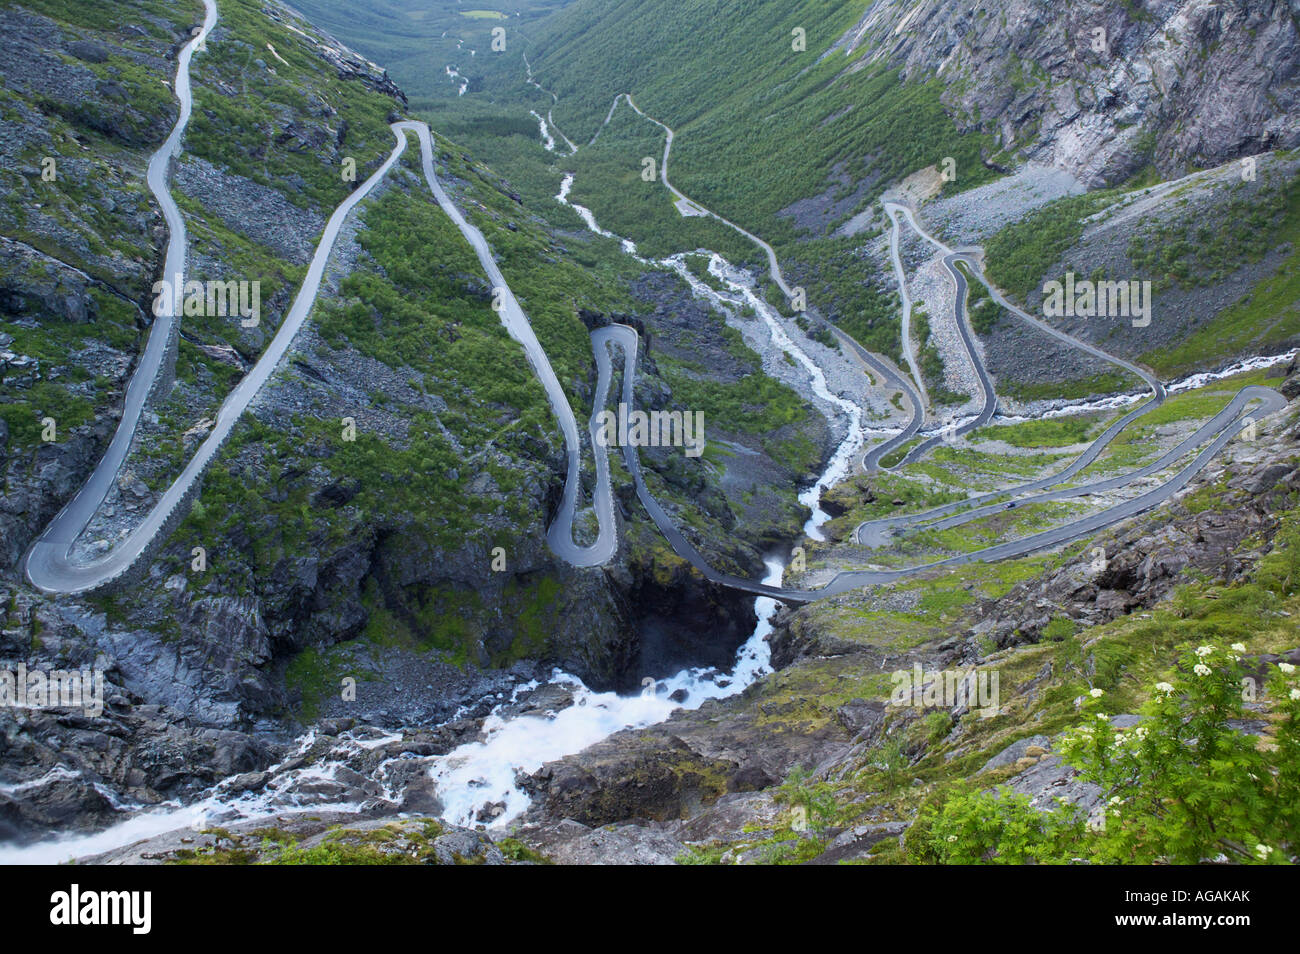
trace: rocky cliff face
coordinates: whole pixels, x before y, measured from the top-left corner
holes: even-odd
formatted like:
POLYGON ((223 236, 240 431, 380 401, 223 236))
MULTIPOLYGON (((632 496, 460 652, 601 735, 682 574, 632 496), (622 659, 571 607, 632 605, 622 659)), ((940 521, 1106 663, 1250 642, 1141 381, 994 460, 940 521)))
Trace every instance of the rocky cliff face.
POLYGON ((901 67, 905 76, 922 80, 936 75, 947 87, 943 98, 971 124, 995 132, 1003 149, 1066 168, 1091 185, 1119 181, 1151 163, 1166 176, 1271 149, 1293 147, 1300 142, 1300 6, 1295 0, 1082 0, 1075 2, 956 0, 877 0, 838 45, 861 65, 879 60, 901 67))

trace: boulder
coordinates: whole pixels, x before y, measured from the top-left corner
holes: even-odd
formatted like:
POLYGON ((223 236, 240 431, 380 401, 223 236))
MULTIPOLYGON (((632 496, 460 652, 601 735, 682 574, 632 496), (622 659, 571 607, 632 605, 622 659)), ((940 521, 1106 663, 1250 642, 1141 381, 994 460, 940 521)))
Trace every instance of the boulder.
POLYGON ((1051 742, 1050 738, 1044 735, 1035 735, 1012 743, 987 761, 980 769, 981 773, 1017 763, 1022 758, 1030 757, 1029 752, 1031 748, 1036 750, 1034 758, 1044 753, 1050 748, 1051 742))

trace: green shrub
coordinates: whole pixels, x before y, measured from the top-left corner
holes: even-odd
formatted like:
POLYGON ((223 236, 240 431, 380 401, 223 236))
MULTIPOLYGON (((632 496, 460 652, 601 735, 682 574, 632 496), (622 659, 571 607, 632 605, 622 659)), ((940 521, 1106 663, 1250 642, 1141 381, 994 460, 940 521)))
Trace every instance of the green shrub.
POLYGON ((1078 769, 1081 778, 1102 788, 1103 812, 1089 821, 1077 807, 1064 805, 1044 812, 1030 807, 1024 797, 983 792, 953 794, 940 806, 928 806, 926 824, 911 845, 917 855, 945 863, 1065 862, 1077 857, 1097 863, 1156 864, 1196 864, 1218 859, 1242 863, 1277 863, 1293 859, 1300 847, 1300 698, 1294 667, 1274 667, 1267 686, 1279 718, 1268 746, 1230 724, 1244 717, 1243 683, 1247 673, 1238 656, 1246 647, 1235 643, 1228 651, 1208 644, 1184 653, 1173 682, 1158 682, 1141 725, 1117 730, 1103 711, 1104 693, 1087 706, 1088 721, 1067 734, 1058 745, 1064 760, 1078 769))

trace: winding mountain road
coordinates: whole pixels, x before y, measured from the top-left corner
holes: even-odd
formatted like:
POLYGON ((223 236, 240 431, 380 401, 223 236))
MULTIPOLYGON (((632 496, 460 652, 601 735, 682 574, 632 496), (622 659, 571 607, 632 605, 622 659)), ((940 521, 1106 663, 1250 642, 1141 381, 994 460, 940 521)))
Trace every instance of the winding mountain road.
POLYGON ((203 45, 219 18, 215 0, 203 0, 206 15, 199 31, 180 49, 174 91, 180 105, 178 120, 162 146, 150 157, 146 181, 163 213, 169 236, 162 274, 171 284, 172 296, 159 302, 146 344, 126 389, 122 415, 111 442, 84 485, 63 507, 25 554, 23 563, 28 580, 46 592, 80 592, 116 577, 136 561, 167 515, 163 514, 151 531, 142 526, 101 561, 89 566, 75 566, 68 557, 72 546, 101 507, 128 454, 141 415, 166 358, 177 325, 183 290, 187 240, 185 221, 167 188, 171 162, 178 150, 192 111, 189 65, 196 49, 203 45))
POLYGON ((565 440, 568 468, 560 513, 547 532, 548 543, 559 557, 576 566, 595 566, 609 561, 618 544, 607 458, 596 454, 597 484, 593 499, 599 525, 598 539, 588 547, 577 546, 571 536, 579 484, 581 446, 576 418, 541 344, 505 280, 482 233, 467 220, 442 188, 434 169, 431 136, 427 124, 409 120, 391 124, 397 142, 384 164, 336 208, 326 225, 300 289, 266 351, 222 403, 210 433, 141 523, 101 559, 77 564, 72 555, 74 543, 102 505, 125 459, 149 394, 163 366, 169 340, 175 329, 184 280, 186 237, 185 222, 169 192, 167 178, 171 160, 179 147, 192 107, 188 65, 195 50, 216 24, 218 16, 214 0, 205 0, 206 16, 201 32, 181 49, 175 88, 181 105, 180 116, 170 136, 150 161, 148 182, 166 217, 170 233, 163 274, 170 276, 175 296, 155 320, 146 348, 129 383, 123 414, 111 444, 84 485, 29 547, 22 568, 30 584, 48 593, 80 593, 117 580, 141 558, 191 492, 241 416, 277 368, 314 305, 329 257, 346 218, 385 178, 406 149, 408 131, 416 134, 421 145, 423 173, 436 200, 468 241, 499 296, 501 320, 511 337, 520 343, 545 390, 565 440))
MULTIPOLYGON (((471 246, 501 301, 500 318, 511 337, 523 347, 532 368, 544 388, 565 440, 567 463, 567 472, 560 511, 547 533, 548 544, 556 555, 573 565, 581 567, 601 565, 611 559, 617 547, 617 535, 607 454, 595 453, 597 482, 593 500, 599 527, 597 540, 587 548, 574 543, 572 532, 580 481, 582 448, 576 417, 544 349, 537 338, 527 317, 509 287, 482 232, 469 222, 443 189, 434 169, 431 135, 427 124, 410 120, 392 124, 395 131, 415 132, 420 140, 424 175, 440 207, 453 221, 471 246)), ((596 446, 597 427, 593 416, 589 430, 592 446, 596 446)))
MULTIPOLYGON (((795 291, 786 281, 774 248, 767 242, 736 223, 710 210, 675 187, 668 176, 670 156, 676 133, 673 129, 640 109, 628 92, 616 96, 602 128, 610 122, 620 100, 624 100, 639 115, 665 132, 665 144, 660 164, 659 179, 676 200, 688 202, 708 216, 732 229, 760 248, 767 258, 769 275, 788 300, 794 298, 795 291)), ((911 417, 903 432, 869 451, 864 459, 872 462, 868 469, 878 465, 879 460, 912 437, 923 426, 925 403, 918 391, 894 368, 834 326, 828 325, 834 335, 891 388, 901 392, 912 410, 911 417)), ((896 266, 901 280, 902 266, 894 246, 896 266)))
MULTIPOLYGON (((178 149, 192 109, 189 66, 193 53, 215 26, 218 16, 215 0, 204 0, 206 16, 199 32, 179 52, 175 91, 182 109, 171 135, 150 160, 148 182, 170 227, 163 274, 171 277, 173 297, 159 310, 143 354, 129 383, 121 421, 109 447, 84 485, 31 545, 24 559, 24 574, 35 587, 50 593, 81 593, 113 581, 138 561, 198 485, 199 478, 243 414, 282 361, 314 305, 331 252, 346 218, 386 177, 404 153, 411 132, 420 143, 422 172, 436 201, 467 240, 496 291, 501 323, 523 350, 543 387, 566 444, 567 472, 559 513, 547 532, 547 543, 560 559, 579 567, 599 566, 613 557, 618 543, 607 448, 598 440, 598 416, 608 402, 613 373, 610 348, 623 351, 622 401, 632 408, 639 343, 635 330, 622 324, 596 330, 591 336, 598 373, 597 394, 587 432, 598 477, 592 500, 598 523, 596 542, 582 547, 572 539, 581 471, 582 443, 575 414, 528 319, 498 267, 486 239, 451 200, 436 175, 432 137, 428 125, 409 119, 390 125, 397 143, 380 168, 336 207, 324 229, 301 287, 265 352, 223 402, 210 433, 144 520, 104 557, 82 565, 73 561, 72 547, 104 501, 128 453, 144 406, 162 369, 171 338, 176 332, 185 269, 186 225, 166 185, 171 161, 178 149)), ((1084 487, 1069 488, 1034 499, 1056 499, 1123 486, 1164 468, 1208 440, 1193 460, 1164 484, 1084 518, 1021 539, 909 568, 843 571, 818 590, 776 587, 714 571, 646 488, 636 447, 624 446, 624 458, 642 504, 674 550, 716 584, 790 602, 807 602, 842 593, 855 587, 893 581, 929 568, 1016 557, 1078 539, 1157 505, 1184 487, 1240 428, 1248 407, 1258 401, 1257 419, 1280 410, 1287 402, 1270 388, 1248 387, 1192 436, 1147 468, 1084 487)), ((1151 385, 1156 398, 1113 424, 1073 465, 1053 477, 917 514, 861 525, 857 534, 930 521, 975 519, 955 512, 1011 493, 1049 489, 1079 472, 1128 423, 1163 400, 1165 390, 1149 373, 1038 321, 1004 300, 966 253, 952 252, 921 230, 908 208, 892 203, 886 206, 894 225, 891 241, 896 274, 906 295, 898 249, 899 216, 946 253, 944 262, 957 286, 958 325, 985 390, 984 410, 968 429, 991 417, 997 400, 968 331, 964 313, 965 283, 954 262, 963 258, 1000 305, 1046 333, 1132 371, 1151 385)), ((902 432, 865 455, 864 466, 871 471, 884 454, 914 437, 924 420, 924 404, 919 392, 894 369, 838 330, 835 334, 890 387, 904 393, 912 407, 912 418, 902 432)), ((767 255, 771 277, 788 297, 793 297, 771 245, 734 223, 692 203, 755 243, 767 255)), ((677 199, 691 202, 667 178, 674 130, 640 111, 630 95, 623 94, 632 110, 666 131, 660 180, 677 199)), ((998 510, 991 504, 975 515, 998 510)))
MULTIPOLYGON (((968 507, 978 507, 994 499, 1042 490, 1064 483, 1097 459, 1100 454, 1130 423, 1161 405, 1167 397, 1162 383, 1146 369, 1102 350, 1032 316, 1009 301, 987 280, 979 266, 980 250, 954 251, 920 227, 909 207, 896 203, 885 203, 896 230, 900 213, 912 229, 944 255, 943 262, 956 286, 955 319, 968 354, 979 376, 985 399, 980 416, 954 430, 956 434, 966 433, 990 422, 996 409, 996 398, 991 380, 974 344, 965 307, 967 281, 955 264, 962 261, 986 288, 996 303, 1036 330, 1119 367, 1144 381, 1152 391, 1152 399, 1134 409, 1107 428, 1075 461, 1055 475, 970 498, 923 512, 865 522, 854 530, 854 539, 860 543, 877 546, 882 543, 881 531, 908 524, 918 525, 968 507)), ((944 438, 937 436, 911 449, 899 465, 914 462, 944 438)), ((891 248, 896 251, 897 242, 891 234, 891 248)), ((873 470, 864 458, 864 470, 873 470)))
POLYGON ((928 438, 908 452, 898 466, 910 463, 920 459, 945 440, 985 426, 992 420, 997 408, 997 399, 993 383, 980 357, 968 324, 965 305, 967 289, 966 277, 954 265, 960 257, 917 226, 909 208, 896 203, 885 201, 884 206, 892 224, 890 239, 891 258, 904 303, 902 336, 908 361, 924 400, 928 403, 922 375, 915 361, 910 332, 911 305, 899 251, 899 215, 905 215, 916 232, 944 253, 942 264, 954 288, 954 321, 970 362, 977 374, 983 398, 981 411, 971 420, 940 435, 928 438))
MULTIPOLYGON (((1217 436, 1188 464, 1166 482, 1138 496, 1069 523, 1005 543, 906 568, 843 571, 835 575, 823 588, 807 589, 773 586, 716 571, 680 530, 649 491, 642 475, 637 448, 624 446, 624 458, 640 499, 654 523, 678 556, 689 561, 707 580, 727 587, 788 602, 806 603, 837 595, 859 587, 897 581, 928 569, 1019 557, 1080 539, 1159 505, 1186 486, 1239 430, 1247 408, 1256 401, 1261 405, 1253 416, 1258 419, 1281 410, 1287 403, 1279 393, 1267 388, 1252 386, 1242 389, 1216 417, 1198 432, 1217 436)), ((634 388, 639 339, 634 329, 623 325, 614 325, 591 333, 599 373, 598 402, 606 401, 611 373, 609 344, 622 349, 624 371, 621 401, 634 407, 634 388)), ((1139 478, 1132 474, 1113 479, 1112 486, 1121 486, 1139 478)), ((1176 460, 1173 450, 1167 457, 1176 460)))
MULTIPOLYGON (((919 433, 924 419, 923 382, 911 352, 907 318, 910 306, 900 252, 900 218, 943 254, 943 263, 955 287, 955 319, 964 347, 978 375, 983 396, 982 408, 974 418, 954 430, 959 435, 986 425, 995 417, 997 403, 996 390, 976 346, 965 309, 967 282, 956 262, 962 261, 986 288, 997 303, 1039 331, 1133 373, 1151 387, 1153 398, 1113 423, 1068 467, 1049 477, 921 512, 864 523, 854 530, 854 538, 861 543, 882 543, 881 532, 896 527, 931 523, 936 530, 1028 503, 1084 496, 1124 487, 1168 468, 1208 440, 1208 445, 1185 467, 1160 486, 1091 515, 1020 539, 910 568, 840 572, 822 589, 800 589, 771 586, 717 572, 685 537, 646 488, 635 448, 625 447, 623 452, 643 505, 674 550, 714 583, 791 602, 810 602, 860 586, 894 581, 930 568, 1018 557, 1073 541, 1157 506, 1184 487, 1242 427, 1249 407, 1258 401, 1259 406, 1249 417, 1256 420, 1281 410, 1287 403, 1277 391, 1257 386, 1244 387, 1223 410, 1159 459, 1135 471, 1101 481, 1013 501, 1004 498, 1059 486, 1092 463, 1124 428, 1165 401, 1165 386, 1146 369, 1102 350, 1032 316, 1010 302, 984 277, 978 261, 980 250, 952 250, 920 227, 910 206, 886 200, 884 207, 892 222, 890 242, 891 257, 904 304, 903 337, 917 387, 837 328, 834 334, 889 385, 904 394, 914 413, 901 432, 868 451, 862 460, 865 472, 879 470, 881 459, 919 433)), ((788 298, 793 296, 770 244, 684 195, 667 177, 674 130, 639 109, 630 94, 617 95, 593 142, 611 120, 621 98, 638 114, 665 132, 665 146, 660 166, 660 181, 677 200, 684 200, 751 240, 767 254, 771 276, 788 298)), ((619 345, 625 356, 624 402, 632 408, 632 387, 637 353, 634 329, 617 326, 592 333, 600 375, 605 379, 609 358, 607 345, 619 345)), ((917 460, 945 438, 937 435, 912 448, 898 466, 917 460)))

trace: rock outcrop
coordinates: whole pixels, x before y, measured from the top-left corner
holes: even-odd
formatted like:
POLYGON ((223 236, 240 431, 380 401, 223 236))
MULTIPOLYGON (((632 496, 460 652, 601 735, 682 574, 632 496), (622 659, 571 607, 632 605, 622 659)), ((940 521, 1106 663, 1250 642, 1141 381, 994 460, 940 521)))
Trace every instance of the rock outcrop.
POLYGON ((1291 148, 1300 143, 1300 9, 1295 0, 1084 0, 1068 3, 1014 0, 994 5, 974 0, 875 0, 855 28, 840 40, 840 48, 857 57, 856 66, 877 60, 901 67, 905 76, 921 80, 937 75, 947 86, 944 98, 973 126, 994 132, 1001 148, 1068 169, 1091 186, 1119 181, 1151 163, 1166 176, 1277 148, 1291 148))

